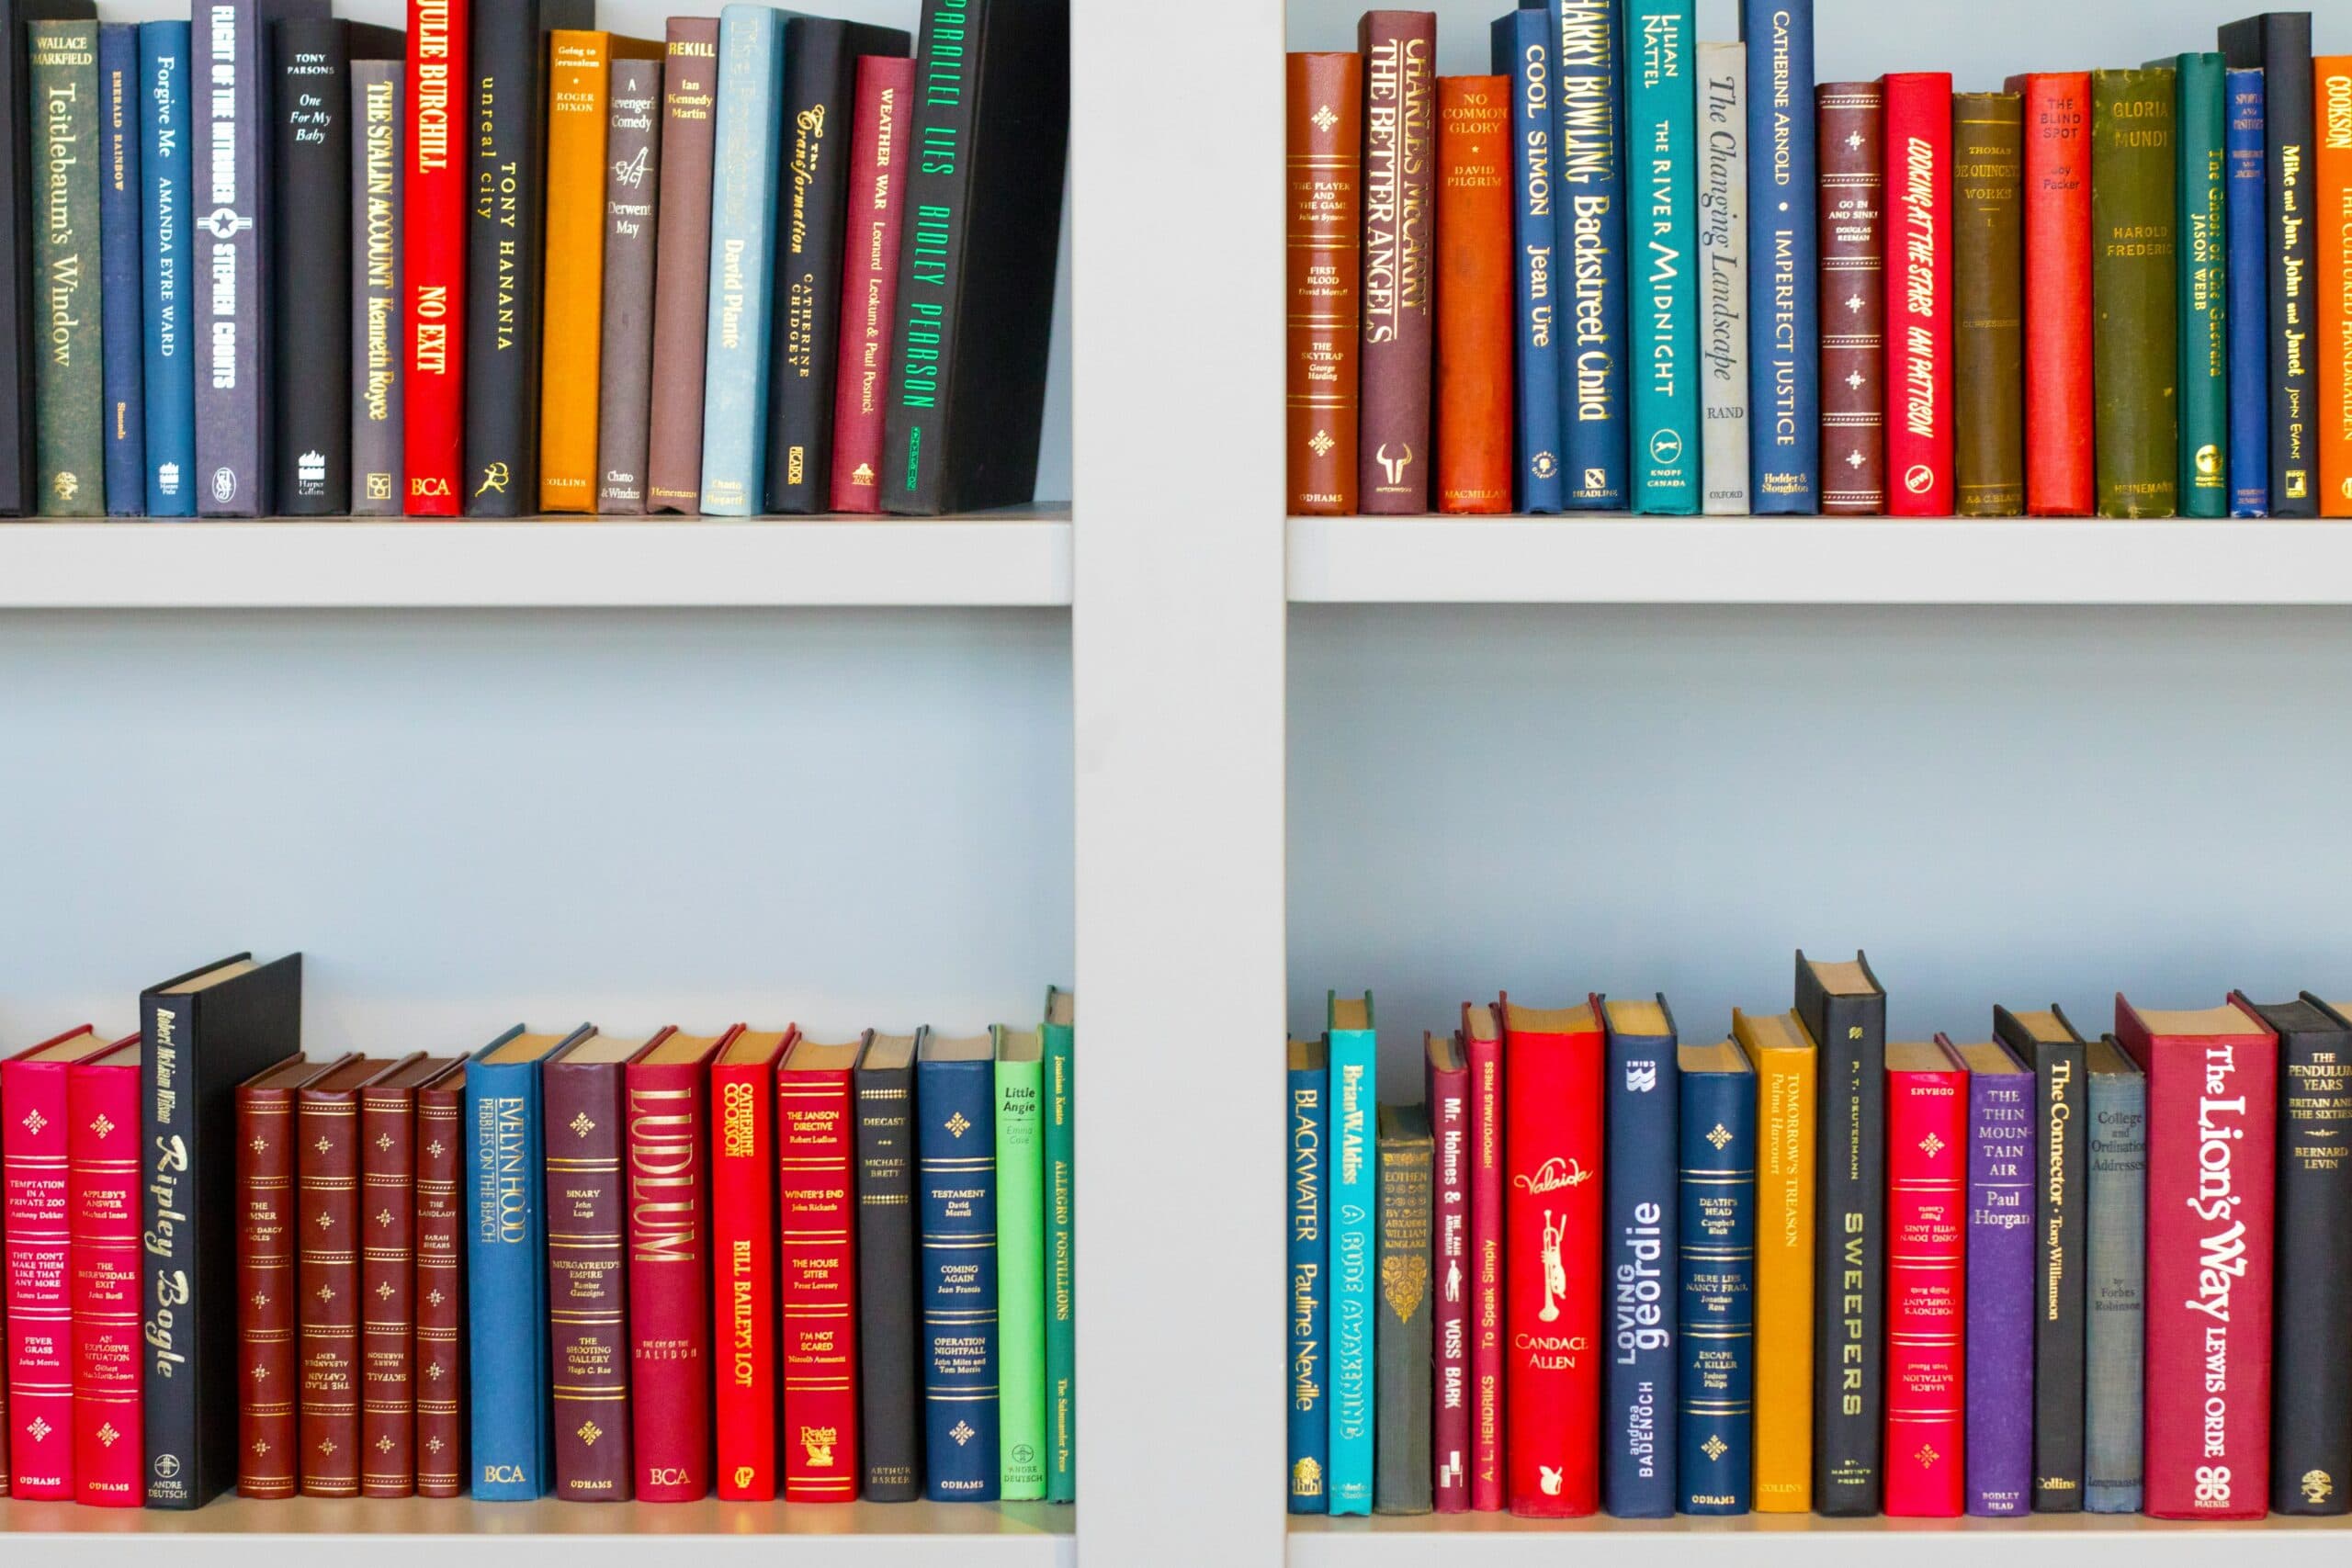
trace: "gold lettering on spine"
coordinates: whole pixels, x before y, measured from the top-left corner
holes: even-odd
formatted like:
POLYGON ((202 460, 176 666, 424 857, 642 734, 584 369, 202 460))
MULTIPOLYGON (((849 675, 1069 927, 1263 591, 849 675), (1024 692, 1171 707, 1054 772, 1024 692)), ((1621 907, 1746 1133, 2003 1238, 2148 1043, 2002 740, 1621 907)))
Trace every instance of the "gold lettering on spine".
POLYGON ((628 1097, 628 1151, 630 1235, 633 1261, 694 1263, 698 1257, 695 1193, 699 1179, 695 1120, 692 1111, 693 1089, 657 1089, 630 1088, 628 1097))

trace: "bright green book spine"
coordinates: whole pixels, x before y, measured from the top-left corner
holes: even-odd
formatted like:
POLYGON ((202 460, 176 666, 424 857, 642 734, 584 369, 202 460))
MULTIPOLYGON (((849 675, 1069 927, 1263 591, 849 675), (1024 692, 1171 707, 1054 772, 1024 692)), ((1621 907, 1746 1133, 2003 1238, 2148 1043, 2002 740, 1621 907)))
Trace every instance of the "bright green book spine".
POLYGON ((2229 418, 2225 188, 2226 185, 2227 74, 2221 53, 2179 54, 2176 65, 2177 222, 2179 403, 2178 511, 2185 517, 2219 519, 2229 513, 2228 430, 2229 418))
POLYGON ((34 331, 39 507, 41 516, 104 516, 103 447, 105 427, 99 254, 99 100, 96 21, 36 21, 28 24, 33 157, 33 207, 37 215, 34 331))
POLYGON ((1046 1280, 1044 1260, 1044 1169, 1041 1038, 1038 1032, 999 1027, 995 1071, 1001 1496, 1005 1500, 1042 1500, 1046 1495, 1045 1332, 1046 1280))
POLYGON ((1631 253, 1632 453, 1634 511, 1645 513, 1694 515, 1701 508, 1699 298, 1693 283, 1697 254, 1695 24, 1693 0, 1627 0, 1624 9, 1628 248, 1631 253))
POLYGON ((1074 1288, 1074 1145, 1073 1100, 1074 993, 1049 988, 1044 1025, 1044 1130, 1046 1266, 1046 1500, 1057 1503, 1074 1503, 1075 1381, 1074 1288))

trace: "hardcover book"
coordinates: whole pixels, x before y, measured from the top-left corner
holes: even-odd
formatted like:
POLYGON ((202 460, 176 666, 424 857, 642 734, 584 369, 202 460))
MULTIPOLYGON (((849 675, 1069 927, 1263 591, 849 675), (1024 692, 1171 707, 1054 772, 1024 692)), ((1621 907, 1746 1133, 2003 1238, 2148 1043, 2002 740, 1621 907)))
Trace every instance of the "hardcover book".
POLYGON ((1890 1517, 1952 1517, 1962 1512, 1967 1279, 1969 1139, 1969 1073, 1956 1054, 1939 1043, 1888 1044, 1886 1062, 1885 1442, 1894 1461, 1885 1467, 1884 1507, 1890 1517))
POLYGON ((786 14, 762 5, 735 4, 721 12, 704 389, 700 511, 713 514, 747 516, 758 512, 763 496, 776 195, 781 167, 783 70, 786 14))
POLYGON ((1954 393, 1955 489, 1957 510, 1962 516, 2015 516, 2024 512, 2026 480, 2024 409, 2023 102, 2017 93, 1956 94, 1953 102, 1954 393))
POLYGON ((1076 1382, 1075 1303, 1074 992, 1049 987, 1044 1017, 1044 1124, 1046 1267, 1046 1499, 1050 1502, 1074 1503, 1076 1382))
MULTIPOLYGON (((1437 136, 1436 15, 1426 11, 1374 10, 1363 14, 1357 28, 1365 93, 1362 209, 1361 391, 1358 496, 1366 513, 1419 513, 1430 511, 1431 390, 1436 273, 1437 136)), ((1525 68, 1516 39, 1548 52, 1549 16, 1519 10, 1494 22, 1495 73, 1517 74, 1525 68)), ((1551 170, 1551 112, 1548 97, 1538 100, 1544 137, 1535 141, 1524 121, 1523 92, 1513 121, 1521 153, 1516 163, 1521 247, 1528 243, 1524 184, 1531 144, 1539 167, 1551 170)), ((1555 277, 1551 234, 1543 239, 1545 277, 1555 277)), ((1522 290, 1531 261, 1521 249, 1522 290)), ((1548 358, 1556 380, 1557 351, 1548 358)), ((1530 304, 1521 299, 1522 331, 1530 304)))
POLYGON ((2352 1222, 2352 1175, 2338 1151, 2352 1078, 2352 1030, 2344 1010, 2307 995, 2291 1001, 2260 1006, 2256 1011, 2278 1034, 2280 1061, 2280 1152, 2276 1195, 2277 1239, 2274 1282, 2275 1345, 2270 1509, 2280 1514, 2341 1516, 2352 1506, 2352 1295, 2340 1289, 2352 1265, 2346 1228, 2352 1222))
MULTIPOLYGON (((711 1063, 726 1037, 688 1035, 668 1029, 623 1069, 626 1098, 626 1186, 630 1418, 635 1459, 635 1495, 646 1502, 697 1501, 709 1495, 712 1440, 711 1313, 707 1109, 711 1063)), ((847 1224, 846 1168, 841 1207, 847 1224)))
POLYGON ((2268 217, 2263 72, 2233 69, 2225 72, 2228 109, 2225 146, 2228 173, 2225 187, 2229 424, 2227 447, 2231 516, 2257 517, 2267 515, 2269 496, 2269 317, 2268 217))
MULTIPOLYGON (((1491 31, 1492 65, 1510 84, 1508 125, 1515 284, 1512 343, 1516 374, 1510 395, 1517 433, 1513 488, 1518 512, 1552 514, 1564 509, 1564 491, 1560 456, 1561 394, 1556 266, 1555 249, 1553 114, 1550 62, 1552 19, 1541 9, 1519 6, 1495 20, 1491 31)), ((1372 497, 1379 480, 1376 459, 1363 488, 1372 497)), ((1365 365, 1375 364, 1368 318, 1365 365)), ((1377 263, 1367 265, 1368 287, 1376 276, 1377 263)), ((1375 219, 1368 215, 1368 246, 1375 219)))
POLYGON ((66 1067, 69 1216, 73 1325, 72 1398, 74 1498, 82 1505, 119 1508, 141 1506, 143 1455, 126 1437, 141 1429, 143 1347, 139 1331, 141 1270, 138 1036, 116 1043, 99 1055, 69 1062, 66 1067))
POLYGON ((1709 514, 1738 516, 1749 513, 1749 374, 1747 174, 1745 45, 1702 42, 1698 54, 1700 108, 1699 130, 1698 253, 1704 318, 1702 337, 1703 511, 1709 514))
POLYGON ((405 492, 402 445, 406 321, 401 284, 402 152, 405 126, 402 60, 354 60, 351 72, 350 256, 349 390, 350 508, 354 515, 399 516, 405 492))
POLYGON ((1883 92, 1876 82, 1823 84, 1817 90, 1820 288, 1824 316, 1820 337, 1822 512, 1826 514, 1872 515, 1884 511, 1885 397, 1883 354, 1885 233, 1883 92))
POLYGON ((1810 1508, 1812 1483, 1815 1250, 1815 1166, 1817 1134, 1817 1052, 1795 1014, 1751 1016, 1734 1010, 1733 1029, 1757 1076, 1758 1122, 1754 1333, 1754 1507, 1760 1513, 1803 1513, 1810 1508))
POLYGON ((1560 197, 1555 205, 1555 258, 1573 303, 1561 324, 1564 486, 1576 510, 1622 510, 1629 494, 1626 344, 1628 304, 1626 174, 1622 103, 1623 85, 1620 0, 1556 0, 1556 103, 1555 138, 1560 197))
POLYGON ((1426 1111, 1421 1107, 1384 1105, 1378 1108, 1380 1221, 1377 1344, 1374 1511, 1383 1514, 1425 1514, 1432 1508, 1432 1474, 1430 1459, 1432 1351, 1430 1298, 1432 1194, 1432 1143, 1426 1111))
POLYGON ((1800 949, 1795 959, 1795 1012, 1819 1052, 1815 1196, 1816 1273, 1815 1325, 1814 1506, 1826 1517, 1865 1517, 1880 1511, 1885 1228, 1885 995, 1860 953, 1850 962, 1809 962, 1800 949))
POLYGON ((100 224, 98 25, 85 20, 29 23, 30 107, 42 155, 37 165, 40 347, 32 384, 38 412, 38 511, 46 517, 104 516, 103 287, 100 224))
POLYGON ((1471 1506, 1467 1467, 1470 1450, 1469 1347, 1470 1294, 1468 1285, 1470 1228, 1468 1063, 1460 1036, 1430 1034, 1424 1036, 1425 1099, 1430 1120, 1433 1170, 1430 1259, 1433 1506, 1440 1513, 1465 1513, 1471 1506))
POLYGON ((1679 1503, 1683 1513, 1728 1516, 1748 1512, 1753 1453, 1753 1331, 1757 1127, 1757 1082, 1750 1062, 1733 1041, 1679 1048, 1680 1131, 1679 1283, 1679 1503))
POLYGON ((2228 515, 2228 383, 2226 155, 2228 109, 2225 69, 2220 54, 2189 52, 2169 62, 2175 70, 2177 312, 2179 390, 2177 494, 2180 516, 2215 519, 2228 515))
POLYGON ((1634 299, 1628 346, 1635 370, 1631 378, 1631 508, 1642 513, 1690 514, 1701 509, 1698 299, 1691 275, 1697 261, 1695 23, 1693 0, 1624 0, 1624 97, 1629 206, 1638 216, 1627 234, 1634 299))
MULTIPOLYGON (((1749 276, 1751 506, 1758 514, 1810 513, 1820 508, 1819 297, 1815 99, 1814 6, 1811 0, 1741 0, 1741 36, 1747 48, 1747 205, 1751 234, 1749 276)), ((1760 1474, 1756 1506, 1768 1508, 1760 1474)))
POLYGON ((1293 1040, 1285 1048, 1290 1132, 1288 1199, 1289 1360, 1286 1376, 1288 1512, 1313 1515, 1329 1511, 1326 1483, 1329 1414, 1327 1401, 1329 1250, 1326 1233, 1328 1166, 1325 1156, 1329 1135, 1328 1056, 1322 1041, 1293 1040))
MULTIPOLYGON (((483 350, 469 325, 469 310, 481 312, 489 306, 469 274, 469 252, 483 268, 503 253, 509 269, 520 267, 511 250, 520 243, 511 225, 469 236, 468 224, 482 220, 499 174, 515 175, 502 130, 515 101, 505 78, 488 73, 493 43, 505 19, 529 20, 529 3, 485 6, 481 40, 472 40, 470 0, 409 0, 405 69, 406 126, 401 146, 401 282, 407 355, 401 372, 403 512, 414 515, 455 516, 460 510, 460 485, 466 485, 469 356, 483 350), (467 164, 491 155, 499 153, 487 182, 479 168, 469 181, 467 164), (469 109, 469 98, 483 106, 478 116, 469 109)), ((485 389, 471 400, 486 409, 490 396, 485 389)))
POLYGON ((1889 392, 1887 454, 1889 514, 1938 517, 1954 513, 1954 478, 1951 150, 1953 130, 1951 80, 1948 73, 1891 73, 1883 79, 1888 212, 1885 378, 1889 392))
POLYGON ((992 1030, 996 1045, 995 1089, 999 1292, 1001 1461, 1000 1495, 1005 1500, 1040 1500, 1045 1496, 1045 1345, 1044 1180, 1042 1125, 1043 1038, 1041 1030, 1017 1030, 1000 1025, 992 1030))
POLYGON ((2267 207, 2265 251, 2268 282, 2269 508, 2272 516, 2302 519, 2318 515, 2316 367, 2308 348, 2318 327, 2315 290, 2317 197, 2311 13, 2274 11, 2228 24, 2219 30, 2218 44, 2227 68, 2263 72, 2267 207))
POLYGON ((611 62, 605 175, 603 316, 595 466, 595 510, 601 513, 640 514, 646 511, 646 464, 650 412, 656 219, 664 64, 655 59, 622 59, 611 62))
MULTIPOLYGON (((857 1357, 854 1234, 856 1132, 853 1075, 865 1044, 863 1037, 832 1045, 797 1036, 788 1044, 777 1072, 775 1132, 781 1267, 784 1492, 787 1501, 851 1501, 856 1496, 860 1448, 854 1379, 857 1357)), ((1006 1187, 1000 1127, 999 1183, 1006 1187)))
MULTIPOLYGON (((2346 294, 2352 288, 2352 55, 2336 55, 2315 62, 2315 90, 2327 116, 2316 138, 2314 185, 2319 238, 2316 243, 2319 346, 2314 427, 2322 515, 2334 518, 2352 517, 2352 300, 2346 294)), ((2216 211, 2220 210, 2221 176, 2214 177, 2216 211)), ((2220 75, 2220 60, 2215 56, 2214 73, 2220 75)))
POLYGON ((1436 226, 1438 269, 1444 280, 1436 302, 1435 485, 1438 510, 1447 513, 1501 513, 1512 506, 1512 76, 1443 76, 1437 83, 1438 107, 1436 226))
POLYGON ((2006 85, 2023 99, 2024 313, 2027 511, 2031 516, 2087 515, 2096 504, 2095 426, 2092 341, 2093 290, 2091 86, 2087 73, 2013 75, 2006 85))
POLYGON ((913 90, 914 66, 910 59, 868 56, 859 59, 849 183, 850 206, 844 251, 829 505, 837 513, 874 513, 880 511, 878 484, 884 438, 884 406, 889 380, 907 155, 903 129, 913 90))
POLYGON ((1286 56, 1286 442, 1288 509, 1293 514, 1349 514, 1357 511, 1360 412, 1358 364, 1362 277, 1362 57, 1354 52, 1310 52, 1286 56))
POLYGON ((716 17, 673 17, 667 23, 651 363, 651 396, 646 484, 648 512, 694 513, 699 507, 705 359, 719 25, 716 17))
POLYGON ((995 1178, 994 1043, 988 1034, 955 1040, 925 1035, 915 1068, 919 1199, 922 1228, 920 1286, 922 1302, 928 1495, 934 1501, 995 1501, 1000 1495, 1000 1455, 998 1322, 1000 1279, 993 1239, 999 1224, 995 1178))
POLYGON ((1679 1258, 1678 1128, 1681 1100, 1674 1020, 1662 994, 1652 1000, 1623 999, 1604 1004, 1606 1108, 1603 1143, 1607 1227, 1603 1264, 1610 1294, 1608 1355, 1604 1369, 1601 1505, 1613 1517, 1670 1517, 1682 1495, 1677 1485, 1678 1376, 1681 1361, 1676 1344, 1677 1313, 1668 1283, 1679 1258))
POLYGON ((717 1134, 711 1139, 712 1299, 716 1305, 714 1395, 718 1495, 727 1500, 772 1501, 777 1493, 776 1439, 779 1389, 776 1357, 778 1314, 775 1071, 792 1033, 736 1030, 712 1060, 709 1088, 717 1134))
POLYGON ((2089 1121, 2085 1042, 2055 1006, 2046 1010, 2016 1013, 1996 1007, 1995 1032, 2035 1074, 2033 1339, 2031 1417, 2033 1512, 2081 1512, 2084 1500, 2086 1225, 2095 1217, 2087 1208, 2084 1153, 2089 1121))
POLYGON ((1376 1135, 1377 1053, 1371 997, 1342 999, 1334 993, 1327 997, 1326 1048, 1330 1098, 1329 1122, 1336 1158, 1328 1187, 1329 1312, 1330 1332, 1328 1511, 1333 1515, 1370 1513, 1373 1502, 1376 1233, 1378 1186, 1376 1135))
POLYGON ((236 1284, 241 1356, 235 1490, 243 1496, 268 1499, 298 1495, 300 1361, 297 1342, 300 1292, 296 1278, 297 1218, 295 1096, 303 1086, 356 1058, 347 1055, 331 1063, 311 1062, 298 1055, 238 1085, 236 1091, 236 1284))
POLYGON ((1999 1042, 1960 1045, 1938 1036, 1968 1069, 1967 1218, 1964 1243, 1965 1270, 1965 1512, 1973 1517, 2015 1517, 2029 1512, 2033 1497, 2033 1352, 2035 1324, 2035 1213, 2036 1074, 1999 1042))
POLYGON ((464 1348, 468 1319, 464 1271, 460 1263, 466 1228, 461 1187, 465 1161, 464 1105, 468 1061, 461 1057, 416 1088, 414 1353, 416 1492, 424 1497, 450 1497, 463 1495, 468 1469, 464 1348))
MULTIPOLYGON (((195 515, 194 375, 192 250, 185 219, 191 198, 189 109, 190 27, 186 21, 150 21, 140 25, 143 367, 141 381, 146 465, 143 479, 145 513, 157 517, 195 515)), ((5 460, 0 458, 0 491, 12 481, 5 460)), ((5 420, 0 419, 0 446, 9 438, 5 420)))
POLYGON ((296 1285, 298 1292, 300 1386, 297 1413, 301 1451, 298 1471, 301 1495, 316 1497, 356 1497, 360 1489, 361 1205, 359 1189, 359 1095, 379 1078, 414 1061, 353 1057, 304 1084, 294 1095, 296 1150, 296 1285))
POLYGON ((915 1316, 919 1289, 915 1194, 914 1061, 927 1031, 910 1035, 870 1034, 854 1075, 857 1121, 859 1414, 864 1444, 863 1496, 872 1502, 910 1501, 922 1495, 924 1434, 921 1401, 923 1353, 915 1316))
POLYGON ((2088 1122, 2087 1214, 2082 1258, 2088 1280, 2085 1322, 2084 1506, 2091 1513, 2138 1513, 2143 1495, 2143 1356, 2146 1296, 2144 1255, 2147 1156, 2147 1080, 2110 1034, 2088 1044, 2085 1057, 2088 1122))
POLYGON ((2165 517, 2176 514, 2178 451, 2174 71, 2159 69, 2093 72, 2094 378, 2098 389, 2096 435, 2099 513, 2114 517, 2165 517))
POLYGON ((108 514, 133 517, 142 512, 145 488, 144 408, 141 383, 144 344, 141 227, 143 197, 140 163, 142 141, 138 25, 108 22, 98 29, 100 288, 104 355, 104 486, 108 514))
POLYGON ((1505 1505, 1502 1401, 1504 1374, 1503 1309, 1505 1203, 1501 1042, 1498 1018, 1491 1005, 1463 1004, 1463 1033, 1469 1071, 1471 1343, 1471 1505, 1476 1511, 1499 1511, 1505 1505))
MULTIPOLYGON (((625 1072, 652 1043, 591 1032, 548 1056, 541 1068, 547 1317, 553 1369, 549 1390, 554 1404, 553 1494, 568 1501, 628 1501, 635 1483, 632 1328, 628 1313, 630 1210, 624 1158, 631 1145, 625 1072)), ((492 1363, 478 1338, 475 1361, 487 1373, 492 1363)), ((482 1059, 487 1066, 514 1059, 494 1050, 482 1059)))
POLYGON ((364 1496, 392 1498, 413 1495, 416 1490, 415 1395, 418 1089, 452 1071, 454 1060, 419 1055, 364 1088, 358 1095, 360 1261, 359 1266, 359 1490, 364 1496))

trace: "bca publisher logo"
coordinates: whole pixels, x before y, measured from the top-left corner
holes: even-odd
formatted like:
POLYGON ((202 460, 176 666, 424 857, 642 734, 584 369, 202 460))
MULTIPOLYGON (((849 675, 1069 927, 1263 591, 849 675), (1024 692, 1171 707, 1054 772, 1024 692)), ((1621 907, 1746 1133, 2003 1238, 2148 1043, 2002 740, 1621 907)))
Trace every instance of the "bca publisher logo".
POLYGON ((237 491, 237 479, 234 470, 231 467, 223 466, 215 469, 211 477, 210 487, 212 498, 218 502, 227 502, 233 500, 237 491))

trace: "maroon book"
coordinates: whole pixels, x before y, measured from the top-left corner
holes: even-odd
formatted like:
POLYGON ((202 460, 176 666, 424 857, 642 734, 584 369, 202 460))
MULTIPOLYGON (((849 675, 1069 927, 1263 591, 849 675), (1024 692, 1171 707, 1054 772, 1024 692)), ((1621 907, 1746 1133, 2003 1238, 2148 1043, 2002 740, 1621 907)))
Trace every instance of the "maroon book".
POLYGON ((1469 1391, 1470 1268, 1469 1105, 1470 1075, 1462 1036, 1425 1035, 1426 1097, 1434 1144, 1433 1304, 1432 1461, 1434 1465, 1434 1507, 1439 1514, 1469 1511, 1470 1493, 1467 1467, 1471 1443, 1471 1405, 1469 1391))
POLYGON ((707 1178, 705 1120, 709 1066, 725 1036, 688 1036, 671 1031, 627 1069, 628 1257, 638 1497, 653 1502, 699 1500, 710 1491, 712 1433, 707 1178))
POLYGON ((1472 1460, 1471 1506, 1479 1511, 1500 1511, 1505 1506, 1503 1437, 1503 1266, 1504 1211, 1502 1056, 1499 1023, 1491 1006, 1464 1003, 1462 1032, 1469 1077, 1468 1175, 1470 1213, 1472 1460))
POLYGON ((237 1088, 237 1281, 240 1348, 238 1494, 252 1498, 283 1498, 297 1495, 297 1299, 293 1236, 295 1171, 294 1094, 301 1086, 354 1058, 319 1064, 297 1055, 272 1067, 237 1088))
POLYGON ((463 1207, 465 1066, 462 1058, 417 1089, 415 1167, 414 1441, 417 1494, 428 1497, 459 1497, 466 1489, 466 1429, 463 1416, 466 1317, 462 1264, 465 1235, 463 1207))
POLYGON ((1885 449, 1884 321, 1885 208, 1883 167, 1883 96, 1879 83, 1823 84, 1817 90, 1820 276, 1823 513, 1873 515, 1885 511, 1885 449))
POLYGON ((367 1497, 411 1496, 415 1492, 413 1360, 414 1334, 416 1098, 418 1088, 449 1069, 449 1059, 418 1057, 366 1087, 359 1095, 360 1243, 360 1491, 367 1497))
POLYGON ((719 24, 715 17, 673 17, 667 23, 655 259, 650 409, 645 511, 695 514, 699 509, 708 269, 719 24))
POLYGON ((1358 27, 1364 93, 1363 164, 1359 474, 1359 509, 1364 513, 1407 514, 1429 512, 1431 457, 1431 388, 1436 281, 1435 177, 1437 166, 1436 15, 1427 11, 1375 10, 1364 13, 1358 27))
POLYGON ((829 502, 835 512, 873 513, 881 511, 878 482, 884 443, 884 421, 896 327, 896 290, 909 147, 906 139, 913 89, 914 60, 895 56, 863 56, 857 63, 835 390, 834 425, 829 502))

